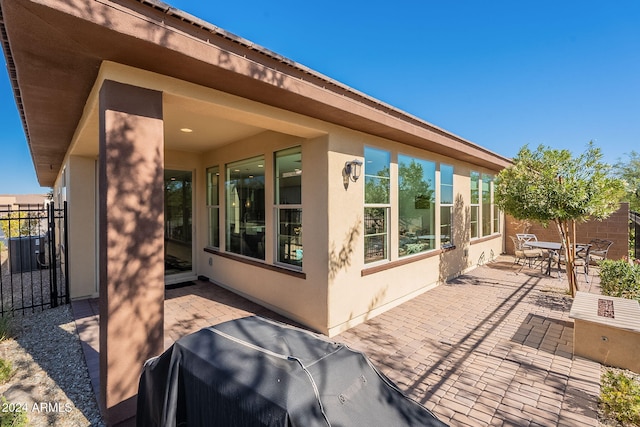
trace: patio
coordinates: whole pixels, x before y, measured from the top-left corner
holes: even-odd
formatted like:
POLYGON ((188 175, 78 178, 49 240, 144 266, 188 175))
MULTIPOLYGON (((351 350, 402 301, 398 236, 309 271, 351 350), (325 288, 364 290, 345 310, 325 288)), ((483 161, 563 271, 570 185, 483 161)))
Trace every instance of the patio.
MULTIPOLYGON (((376 366, 410 396, 430 409, 442 420, 453 426, 507 425, 512 426, 597 426, 597 402, 600 378, 600 364, 572 356, 573 322, 568 317, 572 300, 563 293, 567 286, 566 281, 542 275, 539 270, 524 268, 519 275, 511 257, 506 256, 423 294, 333 338, 367 354, 376 366)), ((210 325, 254 314, 285 321, 283 317, 210 283, 198 282, 194 285, 167 291, 165 305, 165 348, 181 336, 210 325)), ((73 302, 74 314, 95 391, 98 392, 98 311, 96 299, 73 302)), ((580 290, 599 293, 598 278, 592 274, 590 285, 584 282, 584 275, 578 275, 580 290)))

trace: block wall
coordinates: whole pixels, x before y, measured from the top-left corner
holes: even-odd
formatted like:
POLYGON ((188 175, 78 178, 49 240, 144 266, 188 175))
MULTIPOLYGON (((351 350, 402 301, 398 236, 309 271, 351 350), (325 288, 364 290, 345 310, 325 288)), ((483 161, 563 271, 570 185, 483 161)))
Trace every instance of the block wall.
MULTIPOLYGON (((614 242, 609 250, 608 259, 619 259, 628 255, 629 230, 629 203, 621 203, 619 209, 608 218, 602 221, 592 220, 585 223, 576 224, 577 243, 587 243, 591 240, 596 238, 610 240, 614 242)), ((517 233, 529 233, 536 234, 539 241, 553 241, 558 242, 560 239, 557 228, 553 222, 546 228, 537 223, 516 220, 507 214, 505 221, 505 236, 514 236, 517 233)), ((509 237, 506 237, 506 250, 509 255, 514 253, 513 243, 509 237)))

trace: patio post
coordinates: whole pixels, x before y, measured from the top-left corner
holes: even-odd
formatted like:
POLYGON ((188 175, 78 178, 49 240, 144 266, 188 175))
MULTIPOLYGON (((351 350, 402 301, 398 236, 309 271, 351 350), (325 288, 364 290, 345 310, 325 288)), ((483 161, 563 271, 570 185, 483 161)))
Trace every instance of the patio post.
POLYGON ((163 169, 164 165, 164 142, 162 104, 162 93, 113 81, 105 80, 100 91, 99 158, 99 231, 100 397, 102 410, 108 423, 113 425, 134 416, 139 375, 146 359, 163 352, 164 291, 164 217, 163 169))

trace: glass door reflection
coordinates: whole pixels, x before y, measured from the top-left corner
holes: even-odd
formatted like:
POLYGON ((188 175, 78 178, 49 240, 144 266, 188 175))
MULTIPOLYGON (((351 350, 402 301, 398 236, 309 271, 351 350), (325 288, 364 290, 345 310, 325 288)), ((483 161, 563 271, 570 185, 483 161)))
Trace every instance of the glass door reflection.
POLYGON ((184 276, 193 275, 192 248, 192 171, 164 170, 164 197, 165 207, 164 211, 165 277, 165 282, 174 282, 184 276))

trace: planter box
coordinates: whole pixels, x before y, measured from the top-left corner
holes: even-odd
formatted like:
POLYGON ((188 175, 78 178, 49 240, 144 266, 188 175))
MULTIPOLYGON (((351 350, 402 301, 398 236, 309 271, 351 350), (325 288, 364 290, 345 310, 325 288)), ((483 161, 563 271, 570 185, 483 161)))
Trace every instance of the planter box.
POLYGON ((635 300, 600 295, 582 292, 577 292, 570 311, 570 318, 574 318, 574 355, 583 357, 606 365, 630 370, 640 374, 640 309, 640 304, 635 300))

